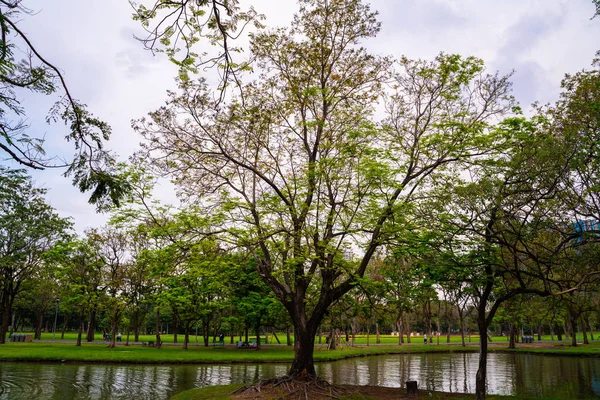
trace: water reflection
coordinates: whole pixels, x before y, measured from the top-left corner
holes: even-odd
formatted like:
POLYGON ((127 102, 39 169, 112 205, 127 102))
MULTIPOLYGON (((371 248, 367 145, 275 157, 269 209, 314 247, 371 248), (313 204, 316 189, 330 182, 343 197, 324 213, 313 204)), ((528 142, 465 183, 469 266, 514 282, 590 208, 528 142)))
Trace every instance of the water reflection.
MULTIPOLYGON (((184 365, 177 366, 151 365, 96 365, 13 363, 0 363, 0 399, 144 399, 167 399, 175 393, 192 388, 233 383, 249 383, 262 378, 283 375, 289 367, 285 364, 184 365)), ((402 388, 407 380, 417 380, 420 388, 465 393, 474 393, 478 354, 418 354, 414 355, 391 355, 347 360, 317 365, 317 373, 335 384, 374 385, 402 388)), ((591 358, 573 358, 508 354, 490 354, 488 366, 488 392, 493 394, 543 396, 568 399, 600 397, 600 360, 591 358)))

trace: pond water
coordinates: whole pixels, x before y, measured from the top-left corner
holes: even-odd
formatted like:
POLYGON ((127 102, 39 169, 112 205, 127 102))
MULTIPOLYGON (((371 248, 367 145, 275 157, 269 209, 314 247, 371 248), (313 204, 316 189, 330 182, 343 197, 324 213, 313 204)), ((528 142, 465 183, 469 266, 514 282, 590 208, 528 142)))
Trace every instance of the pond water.
MULTIPOLYGON (((250 383, 262 378, 285 375, 288 364, 179 365, 122 365, 15 363, 0 363, 0 399, 42 400, 47 399, 166 399, 178 392, 196 387, 234 383, 250 383)), ((450 392, 473 393, 475 389, 475 377, 478 359, 478 354, 417 354, 413 355, 391 355, 352 359, 318 364, 317 373, 333 384, 375 385, 401 388, 406 380, 417 380, 420 389, 439 390, 450 392)), ((600 398, 600 359, 508 354, 490 354, 488 361, 488 393, 512 395, 549 396, 556 398, 573 399, 600 398)))

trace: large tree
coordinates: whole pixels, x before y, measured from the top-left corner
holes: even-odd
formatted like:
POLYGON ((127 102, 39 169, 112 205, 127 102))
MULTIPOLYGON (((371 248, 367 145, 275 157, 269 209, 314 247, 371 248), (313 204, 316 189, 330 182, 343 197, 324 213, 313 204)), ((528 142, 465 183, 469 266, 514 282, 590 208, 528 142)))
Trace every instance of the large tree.
POLYGON ((289 312, 295 327, 295 358, 288 375, 314 374, 313 350, 316 331, 329 306, 356 285, 357 279, 363 276, 376 249, 390 237, 399 235, 408 228, 403 215, 412 207, 416 194, 430 183, 433 174, 455 173, 455 165, 488 147, 489 119, 510 110, 509 85, 505 77, 485 74, 481 60, 441 54, 434 62, 402 60, 397 64, 400 72, 390 77, 391 59, 370 55, 360 44, 380 31, 375 12, 358 0, 303 0, 290 28, 257 33, 250 42, 260 80, 243 85, 243 98, 233 97, 226 106, 214 100, 205 82, 181 81, 181 95, 172 94, 166 106, 134 125, 146 137, 145 148, 161 172, 171 174, 185 199, 197 202, 213 214, 219 208, 236 243, 246 246, 257 260, 257 271, 289 312), (388 98, 388 117, 381 126, 373 122, 374 106, 381 100, 384 81, 397 91, 388 98))

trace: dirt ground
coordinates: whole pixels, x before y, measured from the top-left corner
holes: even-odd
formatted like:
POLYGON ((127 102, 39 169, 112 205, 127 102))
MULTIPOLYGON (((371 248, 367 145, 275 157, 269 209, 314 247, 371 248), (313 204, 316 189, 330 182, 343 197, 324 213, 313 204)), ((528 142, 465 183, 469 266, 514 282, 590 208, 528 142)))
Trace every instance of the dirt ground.
POLYGON ((373 386, 361 386, 343 385, 335 386, 329 385, 320 387, 313 385, 308 385, 304 387, 295 384, 293 388, 287 387, 286 388, 269 386, 260 388, 260 393, 253 388, 232 396, 233 399, 272 400, 280 399, 291 400, 321 400, 342 399, 365 400, 369 399, 396 400, 435 399, 435 400, 448 399, 464 399, 473 398, 475 396, 461 393, 448 393, 432 392, 425 390, 419 390, 417 395, 408 395, 405 388, 393 388, 373 386))

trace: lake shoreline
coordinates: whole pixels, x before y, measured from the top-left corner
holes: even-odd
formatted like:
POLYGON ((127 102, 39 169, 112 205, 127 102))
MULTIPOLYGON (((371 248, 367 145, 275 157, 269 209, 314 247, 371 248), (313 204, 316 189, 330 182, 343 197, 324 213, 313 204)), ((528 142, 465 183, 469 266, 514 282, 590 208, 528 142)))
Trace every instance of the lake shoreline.
MULTIPOLYGON (((65 343, 48 343, 34 342, 26 344, 6 344, 0 355, 0 362, 52 363, 67 364, 92 364, 96 363, 113 364, 151 365, 258 364, 270 363, 275 364, 284 364, 291 363, 293 359, 293 350, 287 346, 263 345, 261 350, 240 350, 228 345, 222 348, 207 348, 203 346, 190 346, 190 350, 184 350, 179 346, 171 345, 158 349, 143 347, 136 345, 120 345, 112 350, 103 344, 93 343, 80 347, 72 346, 65 343)), ((336 353, 338 349, 326 354, 321 350, 315 350, 315 363, 384 355, 442 353, 477 353, 479 349, 477 344, 472 344, 467 347, 456 345, 414 345, 394 347, 388 345, 356 346, 336 353)), ((600 344, 582 345, 575 347, 542 342, 532 344, 522 345, 515 349, 509 349, 500 344, 490 344, 489 353, 524 354, 571 357, 600 357, 600 344)))

